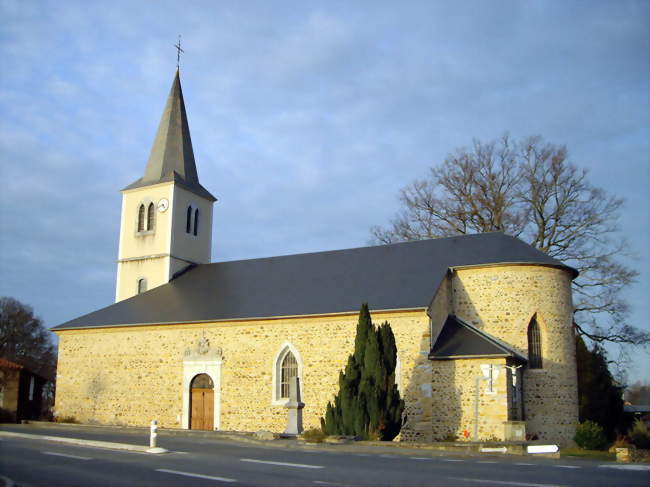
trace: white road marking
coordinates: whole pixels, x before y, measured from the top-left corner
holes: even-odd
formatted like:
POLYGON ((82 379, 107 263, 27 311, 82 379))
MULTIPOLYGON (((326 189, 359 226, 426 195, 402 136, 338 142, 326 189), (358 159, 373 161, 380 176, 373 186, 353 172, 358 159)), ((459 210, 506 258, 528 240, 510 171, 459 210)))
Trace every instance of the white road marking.
POLYGON ((237 480, 228 478, 213 476, 206 475, 188 472, 179 471, 164 469, 155 469, 159 472, 167 473, 184 476, 205 479, 231 483, 233 482, 237 482, 237 480))
POLYGON ((581 468, 580 466, 566 465, 554 465, 554 467, 559 468, 575 469, 579 469, 581 468))
POLYGON ((428 457, 409 457, 410 459, 417 460, 429 460, 432 458, 428 457))
POLYGON ((476 463, 483 464, 494 464, 499 462, 493 461, 479 461, 476 463))
POLYGON ((598 465, 599 468, 609 468, 625 470, 648 471, 650 470, 650 465, 631 465, 606 464, 598 465))
POLYGON ((519 463, 514 463, 514 465, 525 466, 531 466, 536 465, 532 463, 528 463, 518 462, 519 463))
POLYGON ((528 487, 567 487, 562 485, 554 484, 548 484, 530 483, 506 481, 491 480, 481 479, 468 478, 450 477, 446 477, 453 480, 459 480, 467 482, 475 482, 483 484, 508 485, 528 487))
POLYGON ((322 485, 326 485, 340 487, 352 487, 347 484, 342 484, 333 482, 321 481, 315 480, 317 481, 313 481, 314 484, 322 485))
POLYGON ((380 457, 383 458, 398 458, 394 455, 384 454, 381 454, 380 457))
POLYGON ((443 459, 443 461, 450 462, 463 462, 466 460, 456 459, 443 459))
POLYGON ((83 460, 88 460, 92 459, 90 457, 86 457, 74 455, 60 453, 54 452, 42 451, 41 453, 46 455, 57 456, 76 459, 83 460))
POLYGON ((281 466, 293 467, 297 468, 320 469, 324 468, 324 466, 313 465, 292 463, 282 462, 268 461, 244 458, 239 461, 247 462, 265 464, 281 466))

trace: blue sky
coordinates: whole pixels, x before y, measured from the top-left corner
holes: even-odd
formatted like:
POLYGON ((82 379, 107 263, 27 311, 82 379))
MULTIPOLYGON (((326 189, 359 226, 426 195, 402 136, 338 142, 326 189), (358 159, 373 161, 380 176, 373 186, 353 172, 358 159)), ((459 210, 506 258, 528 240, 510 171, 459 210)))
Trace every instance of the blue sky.
MULTIPOLYGON (((142 174, 175 68, 177 34, 183 34, 182 80, 200 180, 219 200, 215 207, 213 260, 227 260, 362 246, 369 242, 369 227, 387 222, 398 208, 398 190, 474 138, 489 140, 508 132, 513 136, 541 135, 551 143, 567 145, 572 162, 590 170, 590 181, 627 201, 619 223, 633 255, 624 261, 641 272, 638 282, 627 291, 634 323, 648 330, 650 274, 650 99, 650 2, 545 1, 381 2, 201 2, 133 1, 89 2, 27 2, 0 0, 0 54, 3 65, 0 81, 0 295, 11 295, 33 306, 49 327, 112 303, 114 293, 121 189, 142 174)), ((630 380, 650 379, 650 354, 634 349, 630 380)))

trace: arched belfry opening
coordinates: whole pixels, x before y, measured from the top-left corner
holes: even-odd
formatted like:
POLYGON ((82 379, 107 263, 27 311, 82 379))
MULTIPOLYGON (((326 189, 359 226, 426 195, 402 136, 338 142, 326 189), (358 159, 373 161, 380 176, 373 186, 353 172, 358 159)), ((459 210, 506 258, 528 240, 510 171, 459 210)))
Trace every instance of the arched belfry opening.
POLYGON ((207 430, 214 430, 214 384, 212 378, 207 374, 203 373, 195 376, 190 383, 190 429, 207 430))

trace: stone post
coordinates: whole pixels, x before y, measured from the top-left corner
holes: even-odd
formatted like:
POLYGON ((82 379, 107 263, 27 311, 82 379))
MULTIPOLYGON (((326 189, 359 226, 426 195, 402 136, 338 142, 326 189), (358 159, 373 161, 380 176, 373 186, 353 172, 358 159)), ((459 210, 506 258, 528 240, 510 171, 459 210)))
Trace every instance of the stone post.
POLYGON ((290 382, 289 402, 285 406, 288 411, 287 426, 284 432, 285 435, 298 435, 303 431, 302 414, 302 410, 305 405, 301 400, 299 377, 294 377, 290 382))

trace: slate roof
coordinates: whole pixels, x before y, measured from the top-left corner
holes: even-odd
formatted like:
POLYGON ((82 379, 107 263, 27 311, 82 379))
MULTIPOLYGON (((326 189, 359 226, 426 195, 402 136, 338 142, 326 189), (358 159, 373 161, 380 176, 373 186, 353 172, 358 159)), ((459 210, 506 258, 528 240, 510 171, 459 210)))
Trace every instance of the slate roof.
POLYGON ((126 190, 160 183, 173 181, 191 191, 212 201, 217 199, 199 183, 198 175, 195 162, 190 133, 179 74, 177 69, 159 125, 143 177, 123 189, 126 190))
POLYGON ((186 271, 166 284, 55 327, 61 329, 148 324, 180 323, 351 312, 357 312, 362 302, 368 302, 371 310, 385 310, 427 308, 449 268, 493 264, 540 264, 562 268, 576 276, 577 272, 520 240, 501 233, 487 233, 446 238, 351 249, 198 265, 186 271))
POLYGON ((429 355, 430 359, 436 360, 477 357, 511 357, 526 363, 527 359, 499 340, 454 316, 456 315, 449 315, 429 355))

